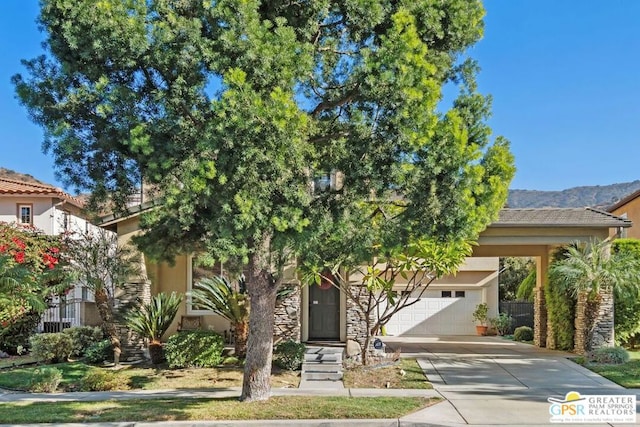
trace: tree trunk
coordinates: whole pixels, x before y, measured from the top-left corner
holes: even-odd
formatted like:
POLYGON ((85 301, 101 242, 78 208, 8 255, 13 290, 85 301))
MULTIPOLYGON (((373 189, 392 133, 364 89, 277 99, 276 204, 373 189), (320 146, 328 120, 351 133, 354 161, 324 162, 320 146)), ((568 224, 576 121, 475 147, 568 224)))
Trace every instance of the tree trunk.
POLYGON ((250 300, 249 331, 247 345, 247 355, 245 362, 242 393, 240 399, 242 401, 250 401, 267 400, 270 396, 270 380, 272 360, 275 306, 277 291, 277 286, 271 274, 269 262, 269 254, 270 240, 269 236, 263 236, 262 241, 254 245, 254 252, 250 255, 246 285, 250 300))
POLYGON ((104 330, 110 340, 113 350, 114 360, 114 364, 118 366, 121 353, 121 344, 119 338, 117 329, 113 318, 113 314, 109 298, 104 288, 97 288, 94 292, 96 305, 102 321, 104 330))
POLYGON ((234 347, 235 351, 235 356, 241 358, 245 358, 247 351, 248 327, 249 326, 247 321, 243 321, 241 322, 237 322, 233 325, 234 329, 235 337, 235 343, 234 347))

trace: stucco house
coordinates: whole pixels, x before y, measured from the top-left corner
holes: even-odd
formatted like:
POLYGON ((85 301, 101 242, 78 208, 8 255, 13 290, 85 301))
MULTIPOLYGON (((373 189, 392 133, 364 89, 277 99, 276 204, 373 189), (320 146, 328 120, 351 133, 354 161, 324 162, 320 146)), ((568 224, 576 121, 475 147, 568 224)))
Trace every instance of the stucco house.
MULTIPOLYGON (((4 222, 31 225, 41 230, 47 235, 57 235, 70 230, 85 230, 95 226, 85 219, 82 213, 82 201, 53 186, 32 180, 22 180, 10 178, 0 177, 0 221, 4 222)), ((66 295, 62 297, 54 297, 50 302, 51 308, 44 313, 37 329, 41 332, 55 332, 68 327, 84 325, 100 325, 100 320, 91 291, 85 288, 76 286, 66 295)))
POLYGON ((609 212, 617 216, 625 218, 636 224, 625 230, 624 237, 638 239, 640 239, 640 214, 640 189, 628 195, 606 209, 609 212))
MULTIPOLYGON (((417 303, 397 313, 386 326, 387 333, 391 335, 426 335, 430 334, 469 335, 476 333, 472 313, 478 303, 487 302, 490 316, 496 316, 498 308, 498 257, 481 257, 468 259, 455 276, 447 277, 434 281, 417 303)), ((275 338, 291 338, 305 342, 320 341, 331 341, 344 342, 363 333, 355 306, 335 287, 302 286, 293 264, 285 269, 285 286, 289 286, 294 290, 283 300, 277 302, 275 338)), ((174 265, 145 261, 144 269, 148 278, 146 283, 131 284, 131 289, 137 286, 143 300, 145 294, 154 295, 160 292, 188 292, 200 277, 213 274, 225 274, 224 265, 216 265, 208 270, 198 265, 197 259, 190 255, 176 257, 174 265)), ((152 208, 152 203, 130 208, 130 214, 122 217, 108 216, 103 218, 102 226, 118 233, 120 244, 125 244, 139 232, 138 222, 140 213, 152 208)), ((172 334, 179 328, 181 319, 197 317, 202 327, 215 330, 223 334, 228 333, 229 325, 225 320, 210 312, 199 310, 186 298, 168 334, 172 334)), ((129 299, 135 291, 124 289, 125 298, 129 299)))

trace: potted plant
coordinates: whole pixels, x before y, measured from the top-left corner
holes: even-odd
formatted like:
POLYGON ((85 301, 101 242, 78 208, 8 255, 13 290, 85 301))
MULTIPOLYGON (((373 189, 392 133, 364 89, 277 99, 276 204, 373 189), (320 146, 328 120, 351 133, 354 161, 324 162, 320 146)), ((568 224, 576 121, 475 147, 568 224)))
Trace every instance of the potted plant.
POLYGON ((487 335, 487 331, 488 327, 487 325, 488 315, 488 305, 485 303, 481 303, 477 305, 475 310, 472 315, 473 315, 474 320, 479 323, 476 326, 476 330, 477 334, 483 336, 487 335))
POLYGON ((130 329, 148 340, 149 355, 152 363, 157 364, 161 363, 163 359, 163 352, 161 338, 168 329, 177 314, 183 296, 172 291, 172 294, 160 293, 154 296, 149 303, 128 312, 125 317, 125 322, 130 329))

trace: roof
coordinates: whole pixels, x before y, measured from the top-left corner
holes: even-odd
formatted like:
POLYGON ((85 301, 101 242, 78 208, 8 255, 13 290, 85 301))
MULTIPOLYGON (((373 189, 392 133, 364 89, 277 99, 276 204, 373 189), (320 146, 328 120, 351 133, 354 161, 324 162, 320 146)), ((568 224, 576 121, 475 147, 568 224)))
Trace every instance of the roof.
POLYGON ((640 197, 640 190, 638 190, 621 199, 614 204, 606 208, 607 211, 610 212, 619 208, 639 197, 640 197))
POLYGON ((64 200, 77 207, 83 207, 83 202, 78 198, 71 196, 60 189, 51 185, 31 182, 26 182, 4 178, 0 177, 0 195, 42 196, 54 197, 64 200))
POLYGON ((606 227, 613 228, 622 227, 627 228, 632 226, 632 222, 628 219, 622 218, 607 212, 592 208, 588 207, 584 208, 538 208, 518 209, 506 208, 501 210, 499 214, 499 219, 491 224, 490 227, 523 227, 527 228, 540 227, 606 227))

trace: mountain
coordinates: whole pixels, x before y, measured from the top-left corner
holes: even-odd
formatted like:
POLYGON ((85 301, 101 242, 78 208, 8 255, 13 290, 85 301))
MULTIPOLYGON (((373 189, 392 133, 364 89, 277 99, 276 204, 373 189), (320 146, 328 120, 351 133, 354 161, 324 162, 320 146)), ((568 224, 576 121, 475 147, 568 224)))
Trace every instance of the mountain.
POLYGON ((0 178, 2 178, 28 183, 32 183, 46 185, 50 185, 38 180, 31 175, 27 174, 20 173, 0 166, 0 178))
POLYGON ((626 196, 640 189, 640 179, 632 182, 614 184, 602 186, 587 186, 575 187, 560 191, 516 190, 510 190, 507 203, 507 206, 511 208, 532 208, 555 207, 594 207, 603 209, 615 203, 626 196))

